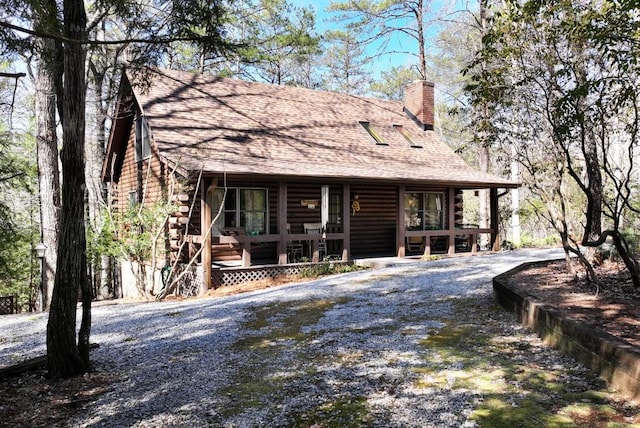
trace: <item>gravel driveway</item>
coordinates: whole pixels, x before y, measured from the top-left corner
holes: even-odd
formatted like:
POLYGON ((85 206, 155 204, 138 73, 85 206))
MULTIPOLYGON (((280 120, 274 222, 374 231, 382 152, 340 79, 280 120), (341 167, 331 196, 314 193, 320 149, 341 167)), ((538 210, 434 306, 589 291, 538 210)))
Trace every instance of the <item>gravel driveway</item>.
MULTIPOLYGON (((561 257, 559 250, 526 250, 471 257, 399 264, 391 267, 343 274, 300 284, 293 284, 222 298, 140 304, 101 305, 93 308, 92 341, 101 346, 91 353, 96 370, 114 373, 118 380, 111 390, 89 405, 69 426, 222 426, 226 427, 283 426, 397 426, 444 427, 477 426, 471 414, 484 400, 481 388, 461 387, 454 377, 469 361, 448 356, 432 347, 428 339, 447 327, 451 318, 465 317, 458 302, 478 302, 484 312, 491 303, 491 278, 524 262, 561 257), (434 368, 442 371, 448 375, 438 378, 434 368)), ((44 337, 46 314, 0 316, 0 366, 45 353, 44 337)), ((534 337, 520 329, 509 316, 495 313, 489 318, 476 320, 479 334, 486 328, 499 328, 504 340, 536 341, 534 337)), ((548 350, 552 364, 576 365, 548 350)))

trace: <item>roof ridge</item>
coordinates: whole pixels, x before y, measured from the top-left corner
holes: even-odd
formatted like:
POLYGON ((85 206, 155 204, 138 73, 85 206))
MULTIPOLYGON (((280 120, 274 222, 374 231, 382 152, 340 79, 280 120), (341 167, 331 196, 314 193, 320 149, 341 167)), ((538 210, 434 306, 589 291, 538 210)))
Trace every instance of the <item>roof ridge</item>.
POLYGON ((190 76, 197 78, 205 79, 206 83, 213 83, 213 81, 219 81, 242 84, 249 86, 259 86, 272 88, 276 88, 287 91, 301 91, 305 92, 325 94, 333 96, 366 100, 373 100, 377 102, 390 103, 397 104, 401 106, 404 105, 402 101, 377 97, 373 96, 358 95, 323 89, 310 88, 303 86, 277 84, 268 82, 256 81, 232 77, 218 76, 214 74, 190 71, 186 70, 178 70, 167 68, 157 68, 147 67, 150 71, 157 75, 176 78, 168 75, 173 74, 186 77, 190 76))

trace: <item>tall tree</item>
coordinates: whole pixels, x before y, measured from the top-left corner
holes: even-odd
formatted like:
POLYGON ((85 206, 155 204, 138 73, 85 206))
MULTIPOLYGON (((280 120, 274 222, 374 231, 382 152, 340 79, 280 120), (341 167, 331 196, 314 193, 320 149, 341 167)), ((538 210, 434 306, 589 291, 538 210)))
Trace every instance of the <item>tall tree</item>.
POLYGON ((472 107, 468 96, 464 89, 469 79, 461 72, 473 59, 476 52, 480 49, 481 35, 477 16, 479 12, 475 10, 457 14, 454 19, 449 20, 443 24, 441 31, 435 36, 427 53, 427 65, 429 74, 436 83, 437 98, 436 117, 439 131, 442 139, 464 157, 466 161, 477 166, 478 159, 472 124, 472 107))
MULTIPOLYGON (((541 114, 516 122, 524 129, 547 124, 541 129, 549 135, 546 140, 561 156, 562 170, 580 190, 584 201, 581 230, 572 238, 576 243, 573 249, 565 246, 566 251, 578 252, 577 243, 587 246, 598 246, 610 237, 631 274, 636 286, 640 286, 640 271, 622 227, 624 215, 639 213, 631 198, 638 179, 637 163, 640 67, 638 67, 639 25, 636 17, 638 8, 630 3, 580 1, 576 2, 561 1, 551 4, 529 1, 523 3, 509 1, 493 22, 485 38, 486 44, 481 56, 491 64, 491 72, 476 81, 473 94, 492 106, 492 116, 499 137, 515 131, 504 124, 539 110, 541 114), (533 94, 538 94, 534 105, 530 105, 533 94)), ((540 134, 531 132, 530 137, 540 134)), ((536 144, 535 140, 525 144, 536 144)))
POLYGON ((236 36, 236 42, 240 47, 237 53, 235 74, 244 78, 278 84, 288 84, 295 83, 296 77, 293 73, 296 69, 296 64, 307 61, 317 53, 319 39, 315 32, 315 14, 311 8, 296 7, 286 0, 256 0, 255 3, 243 3, 234 22, 234 32, 236 36))
POLYGON ((326 32, 324 36, 325 49, 322 58, 322 62, 324 66, 323 81, 323 89, 350 94, 359 95, 367 93, 372 82, 369 71, 365 68, 366 62, 363 58, 364 54, 362 46, 358 42, 354 34, 349 31, 334 30, 326 32))
MULTIPOLYGON (((35 78, 36 140, 41 223, 41 239, 47 248, 42 262, 44 287, 43 310, 51 304, 56 271, 56 267, 61 204, 56 114, 62 83, 62 46, 58 41, 51 39, 38 39, 35 43, 35 49, 38 54, 39 61, 35 78)), ((33 15, 34 27, 35 31, 49 31, 49 18, 57 15, 57 6, 55 0, 49 0, 34 4, 33 15)))
POLYGON ((377 45, 377 52, 374 57, 398 52, 388 48, 392 38, 395 34, 400 33, 408 37, 415 45, 406 48, 399 52, 407 54, 417 58, 417 64, 418 72, 422 79, 427 79, 426 48, 426 29, 435 23, 431 18, 429 12, 430 1, 426 0, 412 0, 408 1, 396 0, 348 0, 344 1, 332 1, 327 11, 338 13, 334 20, 345 24, 347 28, 362 36, 359 41, 364 45, 377 45))
MULTIPOLYGON (((25 39, 18 34, 28 34, 37 39, 51 39, 61 42, 64 48, 61 98, 57 104, 62 124, 62 211, 59 245, 65 251, 59 252, 47 332, 47 357, 50 376, 55 377, 66 377, 86 372, 89 368, 90 303, 92 297, 87 275, 84 194, 86 181, 84 173, 86 76, 86 47, 90 44, 111 44, 134 43, 132 51, 147 60, 162 55, 163 49, 157 49, 179 39, 214 46, 222 47, 220 24, 223 14, 218 3, 203 3, 195 1, 157 3, 152 10, 135 2, 119 2, 113 5, 105 5, 102 16, 114 13, 131 18, 131 22, 145 31, 137 38, 126 40, 106 40, 99 42, 89 40, 85 7, 83 0, 63 0, 61 15, 55 8, 48 8, 40 21, 44 27, 22 27, 6 20, 0 20, 0 43, 15 51, 24 48, 25 39), (77 344, 75 339, 78 286, 82 291, 82 319, 77 344)), ((38 7, 26 8, 24 4, 11 2, 3 5, 9 17, 21 12, 19 22, 36 23, 30 15, 22 12, 32 11, 38 7)))
POLYGON ((87 19, 83 0, 64 0, 63 5, 64 67, 63 65, 64 87, 61 116, 64 147, 61 154, 63 177, 61 224, 59 244, 64 251, 59 252, 58 261, 47 330, 47 356, 49 372, 53 377, 67 377, 89 371, 89 349, 91 292, 87 276, 84 200, 85 178, 84 174, 85 102, 85 69, 86 49, 85 44, 87 19), (75 339, 76 323, 76 309, 78 297, 78 285, 82 290, 83 314, 77 344, 75 339))
MULTIPOLYGON (((113 110, 120 68, 124 65, 122 57, 129 44, 93 44, 89 46, 87 57, 87 139, 85 148, 88 227, 88 244, 92 250, 98 245, 96 241, 105 225, 104 210, 106 203, 106 190, 101 178, 103 161, 107 143, 109 112, 113 110)), ((110 257, 95 251, 89 251, 90 277, 94 294, 99 297, 119 297, 113 286, 112 270, 110 257)), ((137 30, 133 28, 119 26, 117 17, 105 16, 103 10, 92 7, 88 10, 92 22, 89 26, 89 38, 98 42, 107 40, 110 32, 117 31, 126 38, 130 38, 137 30), (124 35, 123 30, 132 33, 124 35)))
MULTIPOLYGON (((478 149, 478 165, 481 171, 489 172, 490 160, 490 147, 492 139, 491 132, 492 126, 490 116, 489 103, 478 97, 476 107, 474 110, 475 116, 474 138, 476 146, 478 149)), ((479 5, 479 11, 477 24, 480 31, 480 37, 482 45, 480 52, 484 52, 486 34, 488 30, 488 9, 489 5, 487 0, 480 0, 479 5)), ((490 215, 490 196, 488 190, 482 189, 480 192, 479 220, 481 228, 489 227, 490 215)), ((481 55, 477 64, 480 76, 487 76, 489 72, 486 58, 481 55)))
MULTIPOLYGON (((32 154, 33 146, 30 129, 21 129, 13 118, 18 117, 29 108, 24 95, 25 87, 25 74, 3 71, 0 74, 0 216, 3 220, 0 226, 0 295, 16 296, 19 309, 35 310, 38 303, 37 294, 39 282, 39 270, 33 252, 33 242, 38 239, 37 203, 35 195, 37 183, 35 177, 35 167, 32 154)), ((3 70, 11 67, 12 63, 5 63, 0 65, 3 70)))

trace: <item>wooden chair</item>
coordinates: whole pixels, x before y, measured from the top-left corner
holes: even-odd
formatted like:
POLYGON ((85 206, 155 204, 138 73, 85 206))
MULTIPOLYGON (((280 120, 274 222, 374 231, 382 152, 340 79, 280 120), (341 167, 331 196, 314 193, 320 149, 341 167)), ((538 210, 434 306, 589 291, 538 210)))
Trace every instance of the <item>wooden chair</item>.
MULTIPOLYGON (((288 263, 294 263, 298 261, 302 258, 303 254, 303 245, 301 241, 298 240, 294 241, 287 241, 287 247, 288 263)), ((289 223, 287 223, 287 234, 290 234, 290 229, 291 227, 289 223)))
MULTIPOLYGON (((325 236, 323 230, 322 223, 303 223, 305 234, 322 234, 322 238, 318 242, 318 249, 320 256, 321 260, 327 253, 326 239, 323 237, 325 236)), ((311 242, 309 240, 309 245, 311 242)), ((311 248, 311 245, 308 246, 311 248)))
POLYGON ((303 223, 304 231, 305 234, 312 234, 321 233, 322 231, 322 223, 303 223))
POLYGON ((415 252, 424 253, 424 238, 421 236, 407 236, 406 239, 406 247, 409 252, 415 252))

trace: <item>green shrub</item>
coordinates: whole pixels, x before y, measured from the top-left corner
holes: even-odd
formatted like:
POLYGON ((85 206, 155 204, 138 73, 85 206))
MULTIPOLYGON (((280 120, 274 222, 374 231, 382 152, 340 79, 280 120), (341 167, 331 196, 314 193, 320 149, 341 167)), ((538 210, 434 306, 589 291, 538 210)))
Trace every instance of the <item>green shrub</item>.
POLYGON ((305 278, 314 278, 327 275, 350 272, 366 269, 366 267, 353 264, 335 263, 328 261, 318 263, 310 264, 301 269, 300 275, 305 278))
POLYGON ((547 247, 557 245, 560 243, 560 237, 556 234, 549 234, 545 236, 541 237, 533 237, 528 234, 522 234, 521 239, 520 247, 525 248, 532 248, 547 247))

